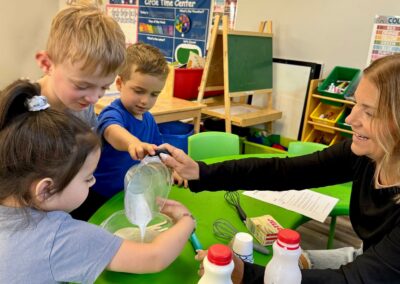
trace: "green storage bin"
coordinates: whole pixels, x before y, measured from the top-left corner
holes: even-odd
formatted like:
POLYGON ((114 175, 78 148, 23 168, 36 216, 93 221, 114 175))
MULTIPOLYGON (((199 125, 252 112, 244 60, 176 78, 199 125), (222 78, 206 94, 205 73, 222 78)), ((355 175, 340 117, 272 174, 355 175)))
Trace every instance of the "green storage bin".
POLYGON ((261 136, 262 131, 258 130, 250 130, 250 137, 244 140, 243 145, 243 154, 254 154, 263 153, 272 154, 276 153, 281 154, 286 154, 288 152, 271 146, 275 144, 279 144, 287 149, 290 142, 298 140, 291 139, 276 134, 272 134, 267 136, 261 136))
MULTIPOLYGON (((328 76, 317 89, 319 93, 325 96, 337 99, 345 99, 346 96, 353 94, 358 84, 361 74, 361 70, 359 69, 339 66, 335 66, 328 76), (336 86, 339 84, 338 81, 349 81, 348 85, 345 88, 343 92, 339 93, 335 93, 327 91, 329 87, 332 83, 336 86)), ((337 106, 341 106, 343 104, 327 100, 320 100, 324 103, 333 105, 337 106)))
MULTIPOLYGON (((350 125, 346 123, 345 122, 346 117, 350 114, 351 110, 352 109, 347 107, 340 117, 339 118, 337 122, 337 127, 347 130, 352 131, 352 129, 350 125)), ((341 135, 345 137, 352 137, 352 134, 345 132, 340 132, 341 135)))
POLYGON ((239 136, 239 153, 242 154, 244 153, 243 145, 245 140, 246 140, 246 137, 243 137, 239 136))
POLYGON ((286 154, 288 152, 286 151, 267 146, 257 143, 252 142, 245 140, 243 143, 243 148, 244 154, 262 154, 260 153, 273 154, 278 153, 282 154, 286 154))

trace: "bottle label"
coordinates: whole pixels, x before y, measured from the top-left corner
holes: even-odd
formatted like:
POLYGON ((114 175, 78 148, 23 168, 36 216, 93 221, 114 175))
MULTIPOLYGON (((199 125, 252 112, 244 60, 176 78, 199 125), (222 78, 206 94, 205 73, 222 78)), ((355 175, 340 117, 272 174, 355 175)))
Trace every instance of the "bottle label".
POLYGON ((253 254, 246 255, 242 255, 235 252, 234 253, 234 254, 244 261, 250 263, 254 263, 254 261, 253 254))
POLYGON ((297 250, 299 248, 299 244, 298 243, 296 244, 291 244, 281 243, 278 238, 276 242, 277 244, 277 245, 288 250, 297 250))

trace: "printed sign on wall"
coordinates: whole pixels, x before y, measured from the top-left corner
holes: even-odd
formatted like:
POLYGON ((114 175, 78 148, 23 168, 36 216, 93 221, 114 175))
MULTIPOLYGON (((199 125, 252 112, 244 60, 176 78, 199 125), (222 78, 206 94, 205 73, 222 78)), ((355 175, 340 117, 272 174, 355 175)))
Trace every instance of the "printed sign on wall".
MULTIPOLYGON (((229 20, 229 28, 234 30, 236 17, 238 0, 214 0, 214 14, 227 15, 229 20)), ((222 29, 222 23, 221 21, 220 26, 222 29)))
MULTIPOLYGON (((126 46, 137 42, 137 34, 138 12, 138 7, 136 1, 130 0, 130 3, 127 1, 129 5, 114 4, 110 4, 106 5, 106 13, 112 17, 119 24, 121 28, 124 33, 126 40, 126 46)), ((123 1, 110 1, 110 3, 121 2, 125 2, 123 1)))
POLYGON ((376 16, 375 19, 374 24, 368 56, 367 62, 367 66, 372 62, 377 59, 384 56, 389 55, 396 53, 400 53, 400 16, 376 16))
POLYGON ((180 63, 186 63, 190 52, 194 52, 201 56, 205 56, 208 33, 210 20, 211 0, 139 0, 138 36, 138 40, 150 44, 159 48, 165 55, 167 60, 170 62, 178 61, 180 63))

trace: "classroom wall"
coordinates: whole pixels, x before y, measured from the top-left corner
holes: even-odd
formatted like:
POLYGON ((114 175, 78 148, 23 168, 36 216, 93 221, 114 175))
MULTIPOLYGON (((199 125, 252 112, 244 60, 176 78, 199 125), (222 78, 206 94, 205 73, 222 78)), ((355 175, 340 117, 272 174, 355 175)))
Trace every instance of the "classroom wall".
MULTIPOLYGON (((272 19, 275 37, 274 46, 274 57, 315 62, 324 64, 323 77, 327 76, 333 67, 338 65, 361 68, 365 67, 372 30, 374 15, 400 15, 400 5, 398 0, 386 0, 382 1, 370 0, 339 0, 333 1, 311 0, 304 1, 292 0, 239 0, 236 29, 247 30, 257 30, 260 20, 272 19)), ((0 88, 19 77, 28 77, 35 79, 41 76, 41 72, 37 66, 34 57, 36 51, 44 48, 52 17, 65 5, 65 0, 36 0, 34 1, 3 1, 0 11, 0 33, 2 40, 0 47, 0 88)))
POLYGON ((274 37, 274 57, 297 60, 315 62, 324 64, 322 77, 326 77, 334 66, 338 65, 365 69, 373 25, 374 15, 400 16, 400 0, 386 0, 382 1, 370 0, 337 0, 333 1, 313 0, 302 1, 294 0, 239 0, 236 24, 236 30, 258 30, 259 22, 263 20, 272 20, 274 37))
POLYGON ((0 33, 1 37, 0 52, 0 89, 4 87, 16 79, 23 77, 28 77, 35 80, 41 76, 41 72, 36 64, 34 55, 37 51, 45 48, 46 41, 52 17, 58 11, 59 7, 58 1, 50 0, 35 0, 33 1, 2 1, 0 12, 0 33))

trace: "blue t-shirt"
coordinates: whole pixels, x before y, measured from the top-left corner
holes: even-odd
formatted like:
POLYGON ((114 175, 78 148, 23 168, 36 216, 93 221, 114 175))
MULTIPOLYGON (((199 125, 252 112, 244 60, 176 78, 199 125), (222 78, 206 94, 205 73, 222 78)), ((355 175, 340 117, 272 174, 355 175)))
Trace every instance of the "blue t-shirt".
POLYGON ((11 208, 0 205, 0 283, 32 283, 32 284, 69 282, 80 283, 93 283, 95 280, 111 261, 122 244, 122 239, 93 224, 73 219, 68 213, 62 211, 42 212, 33 209, 11 208))
MULTIPOLYGON (((133 160, 127 151, 119 151, 113 148, 108 142, 103 139, 103 145, 100 160, 94 175, 96 179, 96 184, 91 188, 105 197, 111 197, 120 191, 124 188, 124 178, 126 173, 131 167, 140 162, 137 160, 133 160)), ((115 124, 124 128, 137 138, 143 142, 159 145, 162 144, 162 138, 157 125, 152 115, 148 112, 144 113, 141 121, 128 112, 119 99, 114 101, 101 112, 98 118, 98 132, 102 137, 106 128, 111 125, 115 124)))

